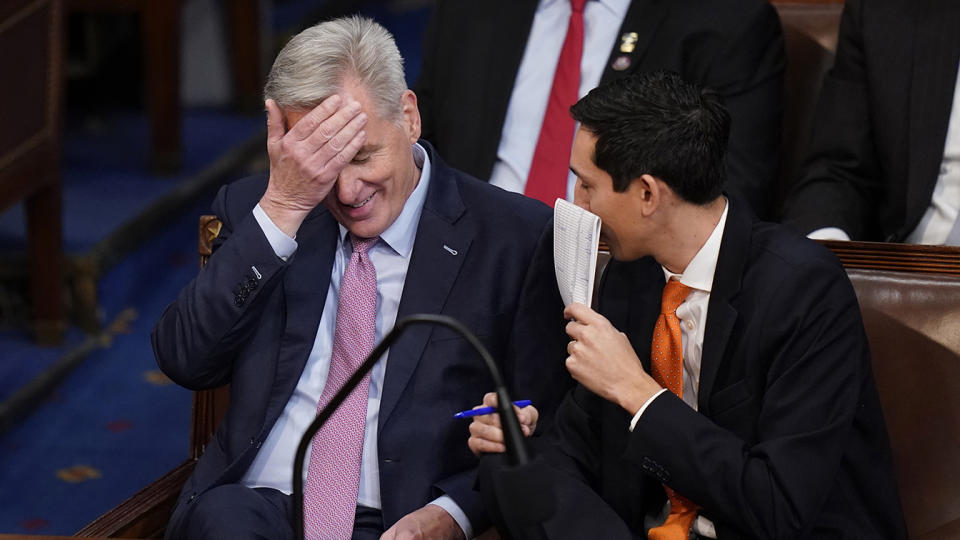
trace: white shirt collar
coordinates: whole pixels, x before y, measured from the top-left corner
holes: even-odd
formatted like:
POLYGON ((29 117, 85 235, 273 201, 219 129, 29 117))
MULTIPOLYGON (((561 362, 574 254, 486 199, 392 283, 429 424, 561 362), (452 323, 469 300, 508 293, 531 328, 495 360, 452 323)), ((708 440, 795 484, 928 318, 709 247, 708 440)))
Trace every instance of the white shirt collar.
MULTIPOLYGON (((591 1, 599 5, 602 5, 622 19, 630 4, 630 0, 588 0, 588 6, 591 1)), ((537 10, 549 9, 555 4, 568 4, 569 0, 540 0, 537 10)))
POLYGON ((726 201, 724 209, 718 223, 704 244, 687 266, 683 274, 676 274, 669 271, 666 267, 662 267, 667 281, 674 277, 683 284, 691 288, 711 293, 713 280, 718 260, 721 243, 729 208, 729 201, 726 201))

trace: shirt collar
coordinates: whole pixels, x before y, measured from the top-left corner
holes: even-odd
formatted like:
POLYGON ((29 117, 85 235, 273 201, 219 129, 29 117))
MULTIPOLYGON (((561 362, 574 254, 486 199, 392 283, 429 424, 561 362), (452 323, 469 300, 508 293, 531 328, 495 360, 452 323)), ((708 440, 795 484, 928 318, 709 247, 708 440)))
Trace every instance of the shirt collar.
POLYGON ((662 267, 667 281, 675 277, 683 284, 691 288, 711 293, 713 280, 718 260, 720 247, 730 202, 726 201, 720 220, 707 240, 687 266, 683 274, 674 274, 664 267, 662 267))
MULTIPOLYGON (((416 166, 421 169, 420 178, 414 190, 405 202, 400 214, 390 226, 380 235, 380 239, 398 254, 405 258, 409 257, 412 251, 431 175, 431 165, 429 157, 425 150, 418 142, 412 145, 413 156, 416 166)), ((341 223, 339 226, 341 243, 343 244, 348 231, 341 223)))
MULTIPOLYGON (((586 0, 589 2, 595 2, 605 7, 622 18, 626 12, 631 0, 586 0)), ((568 0, 540 0, 537 10, 549 9, 552 6, 557 3, 567 3, 568 0)))

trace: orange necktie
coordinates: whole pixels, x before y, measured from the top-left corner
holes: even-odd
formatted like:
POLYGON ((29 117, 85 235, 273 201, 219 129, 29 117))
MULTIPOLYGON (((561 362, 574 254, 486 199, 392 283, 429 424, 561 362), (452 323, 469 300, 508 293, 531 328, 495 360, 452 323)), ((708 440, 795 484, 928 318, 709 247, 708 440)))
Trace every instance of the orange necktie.
MULTIPOLYGON (((661 314, 656 322, 653 335, 651 351, 651 374, 656 382, 681 398, 683 393, 683 367, 682 338, 679 320, 675 313, 677 308, 684 300, 691 289, 678 281, 670 279, 663 290, 661 314)), ((671 511, 664 524, 649 530, 648 535, 649 540, 686 540, 697 514, 698 506, 664 485, 665 490, 671 503, 671 511)))

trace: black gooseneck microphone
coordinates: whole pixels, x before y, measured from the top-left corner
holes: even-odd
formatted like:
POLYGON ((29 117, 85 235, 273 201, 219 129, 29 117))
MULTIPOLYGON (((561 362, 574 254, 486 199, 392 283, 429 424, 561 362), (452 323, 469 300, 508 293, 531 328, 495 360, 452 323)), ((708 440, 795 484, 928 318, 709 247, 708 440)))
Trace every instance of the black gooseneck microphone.
POLYGON ((294 509, 294 528, 295 538, 304 539, 303 470, 306 452, 314 436, 349 394, 360 382, 384 353, 409 326, 417 324, 437 324, 451 328, 463 336, 479 354, 484 361, 493 379, 498 399, 498 412, 503 430, 508 459, 510 464, 517 467, 527 464, 528 458, 519 422, 512 406, 512 401, 503 382, 501 375, 491 355, 472 332, 455 319, 443 315, 419 314, 405 317, 396 322, 394 327, 373 350, 308 427, 301 439, 296 452, 294 464, 292 501, 294 509))

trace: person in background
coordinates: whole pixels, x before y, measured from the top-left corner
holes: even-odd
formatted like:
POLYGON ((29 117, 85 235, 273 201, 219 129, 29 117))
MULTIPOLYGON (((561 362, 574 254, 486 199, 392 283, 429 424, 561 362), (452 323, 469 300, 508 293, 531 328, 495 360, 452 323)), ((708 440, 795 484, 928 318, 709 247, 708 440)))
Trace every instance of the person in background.
POLYGON ((813 126, 811 145, 802 178, 784 204, 782 221, 813 238, 960 245, 960 81, 957 76, 960 59, 960 3, 949 0, 848 0, 843 9, 835 64, 824 80, 813 126))
MULTIPOLYGON (((780 225, 758 221, 743 201, 722 191, 730 117, 716 94, 663 72, 616 80, 591 91, 571 109, 579 123, 570 164, 579 181, 574 203, 602 217, 602 234, 612 256, 599 299, 599 312, 575 302, 566 307, 569 341, 566 367, 579 384, 567 395, 544 439, 533 446, 552 469, 559 506, 545 526, 549 537, 648 538, 658 540, 698 538, 843 538, 906 539, 889 445, 856 296, 842 266, 828 250, 780 225)), ((467 445, 476 453, 499 451, 503 433, 490 417, 476 418, 467 445)), ((481 487, 487 493, 496 485, 498 455, 482 464, 481 487)), ((522 509, 501 509, 500 527, 517 526, 506 517, 522 515, 522 509)))
POLYGON ((767 216, 779 177, 783 73, 785 66, 782 32, 777 12, 767 0, 486 0, 447 0, 437 3, 424 39, 422 71, 415 86, 421 104, 424 137, 435 143, 439 153, 454 166, 510 191, 526 193, 551 205, 557 197, 573 199, 575 179, 567 170, 576 125, 567 112, 570 106, 598 84, 643 71, 666 69, 679 72, 684 78, 716 89, 723 97, 733 118, 728 165, 729 189, 743 195, 759 215, 767 216))
MULTIPOLYGON (((265 86, 270 174, 247 178, 222 187, 213 206, 223 225, 209 262, 163 313, 154 330, 153 345, 159 366, 173 381, 194 390, 231 384, 228 413, 183 489, 166 532, 169 538, 292 538, 291 484, 295 450, 308 425, 399 318, 416 313, 440 313, 462 321, 490 350, 511 389, 552 413, 570 383, 560 363, 564 344, 561 300, 553 277, 550 210, 541 203, 488 185, 447 166, 421 135, 416 95, 405 86, 401 57, 390 33, 369 19, 353 17, 323 22, 294 36, 277 56, 265 86)), ((489 525, 474 483, 477 458, 460 443, 468 424, 453 417, 493 386, 486 367, 466 340, 443 327, 414 326, 397 340, 313 439, 305 463, 304 523, 307 538, 471 538, 489 525)))

